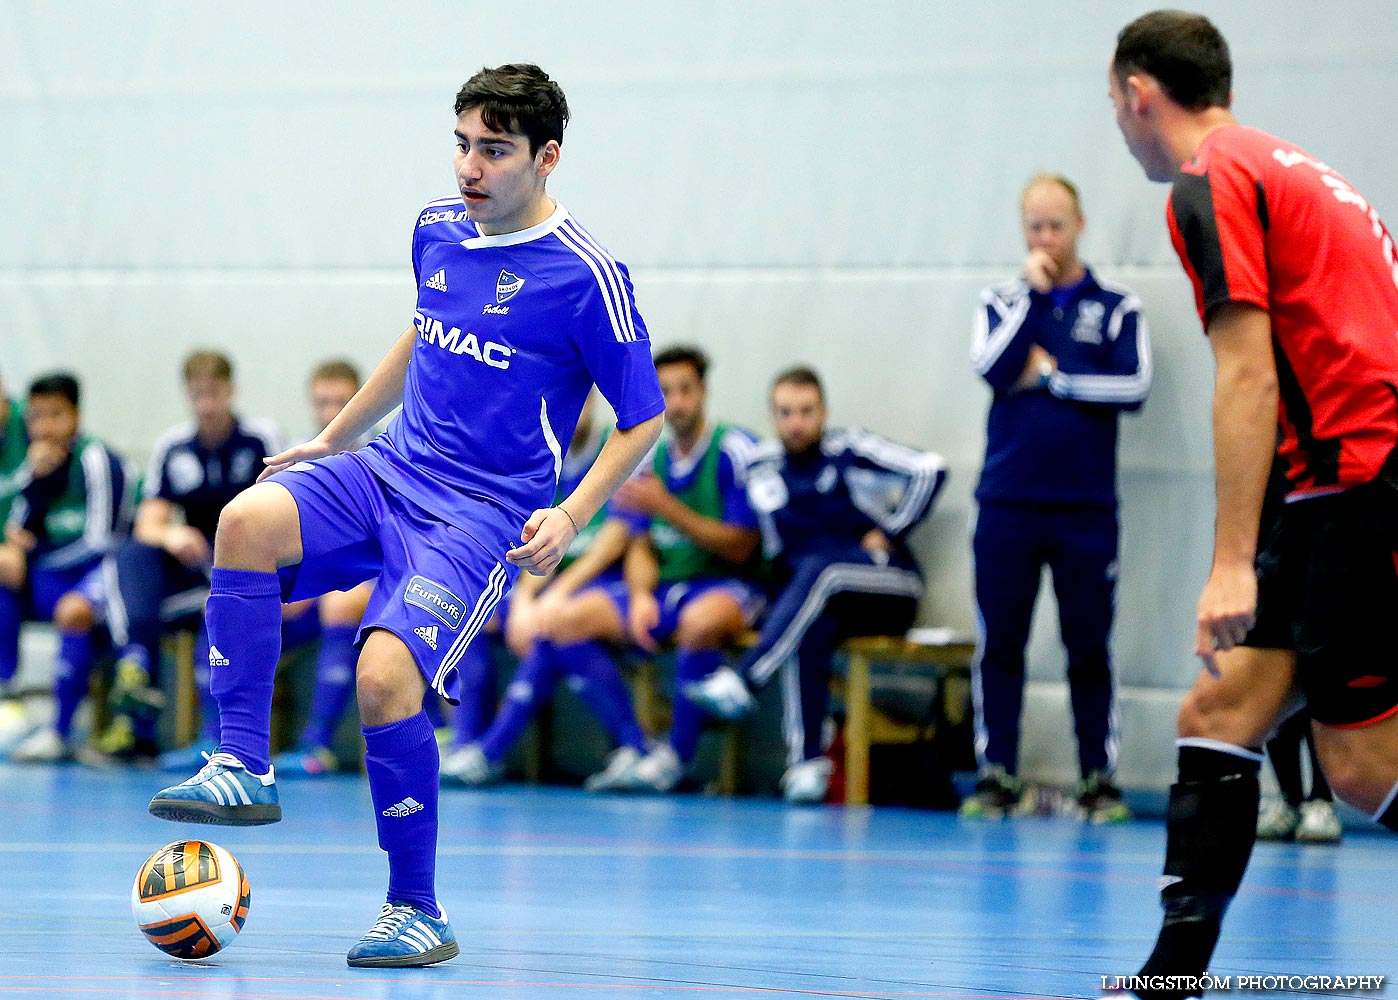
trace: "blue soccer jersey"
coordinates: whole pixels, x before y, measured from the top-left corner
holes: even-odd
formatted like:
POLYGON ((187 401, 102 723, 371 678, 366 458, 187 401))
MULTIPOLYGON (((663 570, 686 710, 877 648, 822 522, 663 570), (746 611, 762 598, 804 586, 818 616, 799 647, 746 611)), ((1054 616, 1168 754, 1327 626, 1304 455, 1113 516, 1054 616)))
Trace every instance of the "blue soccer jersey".
POLYGON ((534 510, 552 504, 565 452, 589 389, 595 383, 616 412, 618 428, 630 428, 663 412, 664 406, 643 321, 634 305, 630 273, 559 205, 545 222, 520 232, 488 236, 467 219, 458 197, 430 203, 418 216, 411 254, 419 290, 414 324, 419 332, 408 368, 402 410, 385 432, 358 453, 380 478, 427 511, 467 532, 498 557, 518 544, 523 523, 534 510))

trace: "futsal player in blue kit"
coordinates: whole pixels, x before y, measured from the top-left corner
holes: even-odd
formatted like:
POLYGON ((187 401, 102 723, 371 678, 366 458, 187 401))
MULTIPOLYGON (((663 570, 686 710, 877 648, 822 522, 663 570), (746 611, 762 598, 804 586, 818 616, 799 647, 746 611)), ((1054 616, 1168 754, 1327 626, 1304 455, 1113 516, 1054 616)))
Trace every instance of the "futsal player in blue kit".
POLYGON ((432 202, 417 216, 411 253, 419 289, 415 318, 341 414, 317 438, 268 459, 270 477, 241 494, 220 517, 208 614, 212 690, 220 707, 220 746, 197 775, 154 796, 150 813, 174 821, 248 825, 276 822, 281 812, 269 754, 269 723, 282 603, 377 579, 361 628, 357 688, 379 844, 390 860, 387 899, 375 924, 347 954, 350 966, 424 966, 447 960, 460 951, 434 891, 439 756, 422 700, 428 685, 455 703, 460 659, 520 570, 544 575, 659 437, 664 404, 628 272, 546 192, 546 180, 557 166, 568 110, 563 91, 537 65, 513 64, 477 72, 456 95, 455 172, 460 196, 432 202), (594 381, 617 413, 617 428, 576 490, 551 507, 566 442, 594 381), (401 401, 403 409, 384 433, 357 452, 341 451, 401 401))

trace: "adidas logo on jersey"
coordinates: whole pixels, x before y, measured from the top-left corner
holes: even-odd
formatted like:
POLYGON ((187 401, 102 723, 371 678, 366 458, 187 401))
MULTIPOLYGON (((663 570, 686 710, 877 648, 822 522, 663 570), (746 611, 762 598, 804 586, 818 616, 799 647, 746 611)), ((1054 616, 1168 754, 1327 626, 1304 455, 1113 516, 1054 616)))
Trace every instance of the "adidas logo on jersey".
POLYGON ((434 651, 437 649, 437 645, 438 627, 434 625, 415 628, 415 634, 420 638, 434 651))
POLYGON ((216 645, 211 645, 209 649, 208 660, 209 666, 214 667, 221 667, 230 665, 230 660, 222 655, 216 645))
POLYGON ((399 818, 408 816, 424 809, 424 805, 411 797, 406 798, 381 812, 383 816, 391 818, 399 818))
POLYGON ((445 292, 448 291, 444 269, 439 269, 436 273, 429 277, 424 283, 426 287, 445 292))

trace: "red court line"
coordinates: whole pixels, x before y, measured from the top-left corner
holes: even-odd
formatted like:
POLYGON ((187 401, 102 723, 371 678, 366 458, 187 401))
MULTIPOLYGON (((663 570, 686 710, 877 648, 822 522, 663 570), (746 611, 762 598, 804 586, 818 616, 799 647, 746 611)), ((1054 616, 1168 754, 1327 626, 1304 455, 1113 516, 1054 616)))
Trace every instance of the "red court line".
MULTIPOLYGON (((539 983, 495 981, 464 981, 431 979, 423 984, 434 986, 479 986, 497 988, 616 990, 660 990, 672 992, 747 993, 865 998, 889 997, 934 998, 941 1000, 1061 1000, 1052 996, 1032 997, 1022 994, 1000 995, 981 993, 936 993, 873 991, 841 991, 750 986, 693 986, 670 984, 566 983, 539 983)), ((363 1000, 363 997, 310 994, 212 993, 202 991, 146 989, 143 995, 173 997, 193 996, 234 998, 238 1000, 363 1000)), ((168 977, 98 977, 2 976, 8 980, 65 980, 119 982, 151 982, 164 980, 168 977)), ((24 990, 43 993, 105 993, 110 989, 55 985, 40 987, 0 986, 0 993, 24 990)), ((236 980, 243 982, 328 982, 343 983, 343 979, 297 979, 290 977, 240 977, 236 980)), ((389 983, 403 985, 404 979, 353 979, 366 985, 389 983)), ((218 981, 206 978, 200 982, 218 981)))

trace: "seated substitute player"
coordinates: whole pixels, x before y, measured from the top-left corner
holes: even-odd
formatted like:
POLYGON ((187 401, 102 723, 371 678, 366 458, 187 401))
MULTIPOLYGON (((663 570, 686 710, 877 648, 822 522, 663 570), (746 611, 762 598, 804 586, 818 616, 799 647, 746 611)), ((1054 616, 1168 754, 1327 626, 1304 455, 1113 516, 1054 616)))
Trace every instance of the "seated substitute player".
MULTIPOLYGON (((20 471, 26 460, 29 439, 24 427, 23 410, 19 401, 11 398, 6 394, 3 379, 0 377, 0 527, 7 522, 11 504, 20 484, 20 471)), ((27 713, 21 699, 11 697, 10 687, 17 664, 17 656, 13 661, 0 656, 0 753, 7 752, 17 741, 25 736, 30 727, 27 713)), ((0 646, 7 641, 0 636, 0 646)))
MULTIPOLYGON (((1238 124, 1231 112, 1232 68, 1227 42, 1206 17, 1159 10, 1136 19, 1120 32, 1109 75, 1109 92, 1126 145, 1151 180, 1173 183, 1166 216, 1172 241, 1189 278, 1217 365, 1213 415, 1217 496, 1213 564, 1198 604, 1196 650, 1205 667, 1180 710, 1178 775, 1168 813, 1162 927, 1143 976, 1201 976, 1210 961, 1224 914, 1245 873, 1255 835, 1261 743, 1302 692, 1309 707, 1318 755, 1335 793, 1391 829, 1398 829, 1398 616, 1398 491, 1398 338, 1398 297, 1392 239, 1375 210, 1339 173, 1289 142, 1238 124), (1260 516, 1279 421, 1290 492, 1258 574, 1254 567, 1260 516), (1285 659, 1238 646, 1272 603, 1279 605, 1297 653, 1293 671, 1285 659)), ((1176 997, 1186 991, 1147 987, 1143 997, 1176 997)))
MULTIPOLYGON (((613 659, 595 643, 558 647, 547 636, 560 608, 576 593, 613 584, 621 579, 619 565, 628 541, 626 523, 608 516, 604 507, 580 530, 560 562, 558 572, 547 577, 524 575, 500 605, 493 622, 520 663, 494 719, 487 725, 480 724, 479 700, 471 697, 471 677, 479 688, 493 691, 487 643, 472 643, 462 660, 462 697, 457 722, 457 744, 442 764, 442 781, 477 786, 501 780, 506 753, 560 681, 564 681, 595 715, 616 748, 604 770, 584 783, 590 789, 619 769, 632 767, 647 750, 645 737, 636 718, 629 691, 613 659)), ((594 433, 593 396, 589 396, 564 459, 556 497, 559 502, 571 494, 591 467, 604 444, 606 434, 594 433)))
POLYGON ((670 736, 633 765, 618 757, 588 784, 589 790, 667 793, 676 786, 695 753, 706 721, 702 709, 678 695, 681 685, 707 675, 720 665, 723 648, 754 622, 764 603, 758 589, 744 577, 759 543, 756 521, 745 497, 745 467, 755 440, 747 431, 706 418, 708 358, 696 347, 676 346, 657 353, 655 363, 665 400, 666 436, 653 454, 649 469, 623 484, 613 503, 613 514, 627 521, 630 534, 621 583, 584 592, 559 608, 546 628, 562 659, 608 657, 600 643, 623 645, 630 641, 653 653, 661 641, 674 641, 676 686, 670 736))
POLYGON ((80 386, 72 375, 62 371, 39 378, 30 387, 24 415, 30 443, 0 550, 0 660, 13 672, 20 619, 26 616, 55 623, 60 643, 54 671, 55 717, 53 724, 36 729, 15 747, 9 759, 19 762, 49 762, 69 758, 73 716, 88 689, 93 660, 93 631, 104 615, 105 601, 101 563, 128 522, 129 509, 125 502, 125 474, 120 460, 103 443, 81 432, 80 386))
POLYGON ((432 202, 415 218, 412 258, 419 288, 416 315, 354 398, 317 438, 269 460, 271 478, 242 493, 220 516, 208 616, 212 689, 220 707, 220 749, 197 775, 154 796, 149 811, 163 819, 251 825, 277 821, 281 812, 269 756, 269 721, 283 599, 296 601, 378 577, 362 626, 357 689, 378 838, 389 862, 387 901, 372 928, 348 953, 350 966, 422 966, 450 959, 460 950, 435 893, 439 751, 422 701, 428 686, 455 703, 460 660, 521 568, 539 575, 553 570, 571 541, 658 439, 664 405, 627 271, 546 192, 546 180, 559 164, 567 105, 561 89, 537 65, 517 64, 479 71, 456 95, 456 197, 432 202), (617 427, 574 494, 550 508, 563 456, 559 440, 568 440, 594 381, 617 413, 617 427), (403 408, 385 432, 358 451, 343 450, 401 401, 403 408))
POLYGON ((1081 262, 1077 247, 1085 225, 1076 186, 1057 174, 1032 177, 1021 195, 1020 220, 1027 251, 1022 277, 983 290, 970 360, 994 392, 987 422, 985 459, 975 495, 978 505, 973 542, 979 646, 974 665, 975 745, 980 774, 975 792, 962 802, 961 816, 990 820, 1032 809, 1034 794, 1017 775, 1027 642, 1045 564, 1053 575, 1077 743, 1080 781, 1075 797, 1081 814, 1093 823, 1125 822, 1131 817, 1114 780, 1118 742, 1110 648, 1118 565, 1117 441, 1120 413, 1140 409, 1150 388, 1151 370, 1147 325, 1134 292, 1100 278, 1081 262))
MULTIPOLYGON (((317 777, 335 772, 340 764, 331 748, 336 731, 352 697, 357 656, 355 639, 372 591, 372 583, 365 582, 347 591, 333 591, 318 598, 285 607, 284 643, 290 644, 290 633, 298 619, 306 620, 320 633, 315 669, 315 681, 308 721, 294 747, 279 755, 274 762, 278 774, 285 776, 317 777)), ((362 382, 358 369, 348 360, 336 359, 323 362, 314 369, 309 384, 310 403, 315 426, 322 432, 355 395, 362 382)))
MULTIPOLYGON (((0 527, 7 522, 11 504, 21 484, 29 443, 24 424, 23 409, 19 401, 7 396, 2 378, 0 381, 0 527)), ((16 735, 22 736, 26 718, 21 704, 8 698, 10 684, 18 662, 0 657, 0 749, 9 746, 16 735)), ((6 644, 4 637, 0 637, 0 648, 6 644)))
POLYGON ((903 634, 913 623, 924 583, 904 537, 928 512, 946 477, 941 456, 903 447, 862 429, 827 430, 825 394, 817 372, 802 365, 779 374, 771 390, 771 416, 779 441, 765 443, 753 454, 747 487, 750 503, 759 516, 766 553, 775 563, 781 588, 755 646, 744 655, 736 670, 724 667, 683 689, 686 696, 721 717, 734 718, 754 707, 749 685, 761 686, 781 669, 789 768, 780 781, 785 799, 799 804, 824 800, 832 768, 823 746, 833 654, 841 640, 855 635, 903 634))
MULTIPOLYGON (((198 350, 184 358, 181 377, 194 420, 169 429, 155 443, 143 485, 131 538, 119 547, 109 565, 109 626, 118 657, 111 698, 113 724, 98 742, 98 749, 114 757, 155 754, 155 725, 164 703, 160 683, 160 637, 164 629, 182 623, 198 626, 208 591, 215 529, 220 512, 238 493, 255 482, 263 467, 263 458, 281 451, 281 438, 271 421, 241 418, 234 413, 235 388, 232 361, 220 351, 198 350)), ((208 694, 206 634, 201 628, 194 659, 196 687, 200 692, 204 741, 215 746, 216 708, 208 694)), ((190 766, 190 751, 174 751, 166 762, 190 766)))

